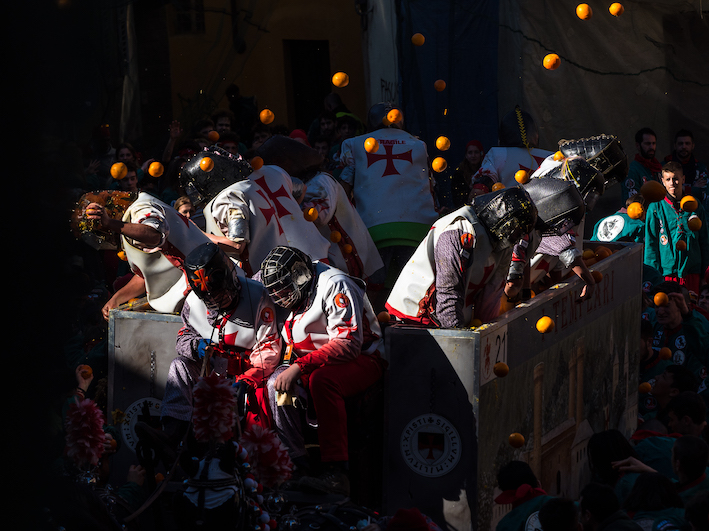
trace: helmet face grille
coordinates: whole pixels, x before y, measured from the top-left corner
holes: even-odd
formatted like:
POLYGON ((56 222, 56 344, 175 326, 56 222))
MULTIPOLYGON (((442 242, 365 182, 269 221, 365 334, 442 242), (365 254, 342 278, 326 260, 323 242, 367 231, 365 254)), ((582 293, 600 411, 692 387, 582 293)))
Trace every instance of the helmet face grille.
POLYGON ((264 260, 261 266, 262 281, 275 304, 285 308, 293 308, 304 299, 308 292, 310 283, 313 278, 312 262, 306 254, 295 248, 280 246, 273 249, 264 260))

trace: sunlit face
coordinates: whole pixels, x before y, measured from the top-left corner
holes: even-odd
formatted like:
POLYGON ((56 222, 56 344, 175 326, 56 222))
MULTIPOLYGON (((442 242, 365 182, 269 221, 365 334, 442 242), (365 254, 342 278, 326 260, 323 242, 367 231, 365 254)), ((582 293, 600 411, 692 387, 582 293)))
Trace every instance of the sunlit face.
POLYGON ((651 134, 644 134, 642 142, 638 144, 636 142, 636 146, 640 154, 644 158, 650 159, 655 156, 656 148, 656 137, 651 134))
POLYGON ((138 191, 138 182, 137 175, 135 171, 129 171, 125 177, 119 181, 120 188, 124 191, 129 191, 131 192, 138 191))
POLYGON ((682 188, 684 184, 684 177, 682 171, 670 172, 663 171, 661 179, 662 183, 666 189, 668 194, 677 199, 682 198, 682 188))
POLYGON ((178 212, 182 215, 188 219, 189 219, 194 215, 195 211, 195 207, 190 203, 184 203, 178 208, 178 212))
POLYGON ((117 160, 121 162, 136 162, 134 157, 133 154, 130 149, 124 147, 119 150, 117 154, 117 160))
POLYGON ((692 155, 695 145, 692 139, 692 137, 688 136, 677 137, 675 144, 675 149, 680 159, 684 161, 688 159, 692 155))
POLYGON ((482 152, 476 145, 472 145, 467 148, 465 156, 469 163, 475 166, 480 165, 482 158, 482 152))

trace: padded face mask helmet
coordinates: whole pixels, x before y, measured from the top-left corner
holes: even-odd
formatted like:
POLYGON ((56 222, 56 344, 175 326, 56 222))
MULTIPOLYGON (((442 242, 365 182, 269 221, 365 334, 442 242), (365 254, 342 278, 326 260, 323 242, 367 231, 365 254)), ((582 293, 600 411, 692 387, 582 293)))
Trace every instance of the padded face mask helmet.
POLYGON ((564 159, 563 163, 546 174, 545 177, 566 180, 574 183, 579 191, 586 205, 586 210, 591 212, 598 199, 605 192, 605 179, 600 172, 580 156, 564 159))
POLYGON ((200 245, 187 255, 184 261, 184 268, 188 282, 195 294, 210 308, 222 310, 232 308, 239 302, 241 286, 236 276, 233 264, 223 251, 214 243, 209 242, 200 245))
POLYGON ((516 106, 514 110, 505 115, 501 120, 498 133, 500 146, 507 147, 532 148, 536 146, 532 144, 533 139, 538 136, 538 129, 531 115, 516 106))
POLYGON ((306 182, 318 172, 324 158, 314 149, 300 142, 288 137, 280 135, 274 135, 256 150, 257 155, 263 158, 264 164, 278 166, 284 170, 292 177, 300 179, 306 182))
POLYGON ((394 105, 390 102, 381 102, 372 106, 369 110, 367 118, 368 122, 368 130, 371 131, 387 127, 402 127, 402 123, 396 124, 392 124, 385 119, 390 111, 394 109, 402 110, 398 106, 394 105))
POLYGON ((493 247, 497 250, 503 249, 514 244, 524 235, 529 233, 535 226, 538 217, 537 210, 529 194, 522 187, 511 187, 475 197, 471 204, 479 220, 484 226, 493 239, 493 247))
POLYGON ((603 174, 606 186, 614 182, 623 182, 627 176, 628 170, 628 163, 626 154, 619 140, 614 135, 602 135, 574 140, 559 140, 559 149, 565 157, 573 157, 578 156, 582 157, 593 167, 603 174))
POLYGON ((182 186, 195 207, 203 206, 225 188, 235 183, 246 179, 252 172, 251 166, 240 156, 236 156, 217 146, 210 146, 189 159, 181 169, 179 179, 182 186), (201 164, 204 158, 210 158, 214 165, 210 168, 208 164, 201 164))
POLYGON ((283 246, 277 246, 266 256, 261 265, 261 270, 262 281, 274 303, 285 308, 295 308, 306 298, 312 287, 312 281, 314 277, 314 266, 308 255, 295 248, 283 246))
POLYGON ((544 234, 562 234, 581 222, 586 211, 585 204, 581 195, 574 183, 567 181, 545 177, 532 179, 523 187, 529 194, 537 209, 538 215, 536 227, 544 234))

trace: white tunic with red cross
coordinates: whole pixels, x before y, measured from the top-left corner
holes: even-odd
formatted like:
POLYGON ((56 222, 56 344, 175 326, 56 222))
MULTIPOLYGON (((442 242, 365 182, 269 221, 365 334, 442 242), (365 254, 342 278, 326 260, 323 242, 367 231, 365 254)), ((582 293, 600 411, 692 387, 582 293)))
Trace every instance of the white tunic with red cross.
POLYGON ((239 302, 234 310, 208 318, 208 309, 202 300, 192 291, 187 297, 186 302, 189 306, 189 315, 188 320, 180 331, 180 335, 194 334, 214 342, 216 351, 231 351, 232 357, 215 359, 215 371, 224 372, 230 367, 229 372, 247 381, 254 387, 261 387, 279 363, 281 358, 281 341, 276 320, 276 311, 273 303, 262 284, 247 278, 238 278, 241 285, 239 302), (230 369, 237 365, 235 357, 241 354, 248 361, 243 372, 230 369))
POLYGON ((361 217, 350 202, 344 189, 330 174, 320 172, 307 182, 307 188, 301 207, 305 212, 314 206, 318 211, 318 217, 314 223, 322 235, 331 241, 328 257, 330 264, 354 277, 366 279, 383 267, 382 259, 361 217))
POLYGON ((437 217, 434 204, 426 144, 405 131, 395 128, 383 128, 367 134, 344 140, 341 146, 341 163, 345 166, 339 178, 353 186, 356 209, 367 227, 397 222, 412 222, 430 225, 437 217), (368 153, 363 146, 368 137, 374 137, 379 143, 379 150, 374 153, 368 153))
POLYGON ((242 267, 248 276, 252 276, 260 267, 262 261, 275 246, 288 246, 297 248, 309 255, 314 260, 327 260, 330 242, 322 236, 313 223, 305 220, 298 204, 292 196, 292 180, 284 170, 277 166, 267 165, 252 173, 247 180, 241 181, 226 188, 204 207, 207 232, 219 236, 227 236, 230 216, 235 212, 248 224, 248 237, 245 241, 247 250, 241 254, 242 267))
POLYGON ((122 236, 123 249, 133 272, 145 280, 148 302, 157 312, 172 313, 178 309, 185 297, 188 287, 184 273, 180 268, 186 255, 199 245, 210 241, 208 236, 188 219, 180 214, 173 208, 145 192, 141 192, 135 202, 128 207, 122 220, 127 223, 143 224, 157 230, 161 235, 161 242, 154 248, 147 248, 141 243, 122 236))
POLYGON ((494 182, 500 182, 507 187, 518 186, 514 177, 516 173, 521 170, 527 171, 530 176, 542 163, 546 157, 554 154, 548 151, 536 148, 531 149, 512 147, 493 147, 486 154, 479 170, 473 177, 474 180, 482 176, 488 177, 494 182))
POLYGON ((434 255, 435 247, 440 237, 445 231, 458 230, 466 237, 466 242, 462 242, 459 250, 466 261, 470 252, 473 258, 464 273, 463 320, 462 326, 469 326, 475 314, 479 317, 491 318, 496 316, 499 311, 499 301, 512 256, 512 247, 494 252, 488 233, 480 223, 472 207, 464 206, 436 221, 426 237, 416 250, 410 260, 404 267, 394 286, 386 304, 389 313, 401 319, 413 321, 426 325, 438 324, 433 318, 435 313, 436 269, 442 265, 437 264, 434 255), (482 306, 487 306, 482 312, 482 306))
POLYGON ((286 319, 282 331, 282 338, 286 345, 284 362, 296 362, 306 374, 325 364, 344 363, 355 358, 360 354, 371 355, 382 351, 383 345, 381 329, 364 290, 363 282, 321 262, 315 262, 315 286, 304 305, 305 310, 292 311, 286 319))

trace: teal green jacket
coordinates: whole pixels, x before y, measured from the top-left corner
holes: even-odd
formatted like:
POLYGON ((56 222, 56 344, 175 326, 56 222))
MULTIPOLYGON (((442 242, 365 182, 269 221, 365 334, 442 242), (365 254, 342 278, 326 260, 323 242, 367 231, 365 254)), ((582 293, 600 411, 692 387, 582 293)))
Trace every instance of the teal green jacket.
POLYGON ((503 517, 497 525, 496 531, 524 531, 529 518, 536 514, 546 502, 553 497, 545 495, 541 495, 525 502, 516 507, 503 517))
POLYGON ((654 328, 655 332, 652 347, 656 353, 663 347, 668 347, 672 354, 671 360, 674 364, 686 366, 697 376, 700 382, 707 376, 706 372, 709 365, 709 321, 696 311, 690 311, 683 319, 682 323, 675 329, 669 330, 657 322, 654 328))

